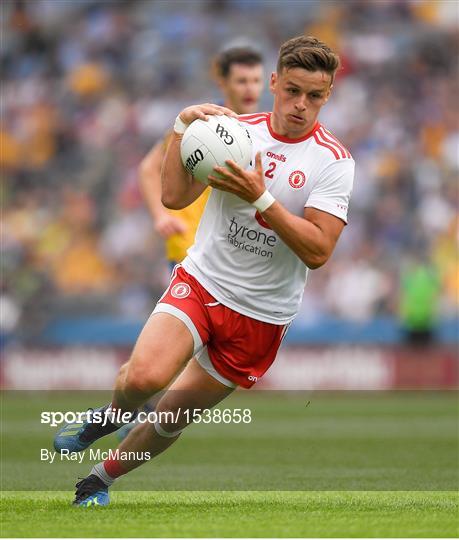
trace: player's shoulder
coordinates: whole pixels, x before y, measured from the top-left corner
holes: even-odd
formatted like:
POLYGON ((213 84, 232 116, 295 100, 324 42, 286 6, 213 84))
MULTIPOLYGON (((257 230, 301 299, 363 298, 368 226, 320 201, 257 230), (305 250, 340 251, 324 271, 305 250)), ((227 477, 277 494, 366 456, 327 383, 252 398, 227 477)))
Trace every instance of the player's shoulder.
POLYGON ((311 139, 313 140, 317 150, 321 154, 322 158, 328 162, 353 160, 351 153, 337 137, 320 123, 319 122, 313 132, 311 139))

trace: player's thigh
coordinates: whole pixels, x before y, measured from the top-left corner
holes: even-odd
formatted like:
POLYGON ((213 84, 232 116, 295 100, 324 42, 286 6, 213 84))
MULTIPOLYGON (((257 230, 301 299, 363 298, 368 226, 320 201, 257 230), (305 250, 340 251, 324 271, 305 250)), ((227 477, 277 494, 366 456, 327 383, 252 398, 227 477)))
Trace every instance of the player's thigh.
POLYGON ((194 345, 193 337, 189 330, 183 322, 172 315, 165 313, 156 313, 149 318, 138 338, 127 366, 127 379, 139 379, 144 380, 146 384, 154 382, 161 388, 167 385, 193 355, 194 345))
POLYGON ((176 429, 180 429, 186 426, 192 418, 193 412, 198 410, 209 409, 216 405, 232 393, 234 389, 223 384, 215 379, 204 370, 194 357, 193 358, 161 398, 157 406, 156 411, 171 411, 176 412, 180 410, 179 421, 176 425, 166 428, 169 430, 176 429), (183 411, 189 411, 187 414, 183 411))

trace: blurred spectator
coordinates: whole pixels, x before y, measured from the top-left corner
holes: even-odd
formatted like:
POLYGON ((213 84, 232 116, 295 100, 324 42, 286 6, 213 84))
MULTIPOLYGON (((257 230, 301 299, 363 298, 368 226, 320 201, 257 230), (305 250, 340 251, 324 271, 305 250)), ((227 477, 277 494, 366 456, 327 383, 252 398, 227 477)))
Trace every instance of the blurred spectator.
POLYGON ((419 260, 411 260, 402 271, 400 287, 400 318, 402 327, 405 332, 407 341, 410 343, 418 345, 424 345, 432 341, 437 316, 439 299, 440 287, 439 277, 437 272, 433 266, 427 261, 423 261, 419 260))
POLYGON ((15 329, 20 318, 21 313, 20 308, 15 300, 9 295, 5 293, 1 292, 0 295, 0 334, 5 334, 12 333, 15 329))
POLYGON ((68 84, 70 89, 81 98, 88 98, 102 93, 107 90, 108 81, 108 77, 104 69, 98 63, 90 63, 80 64, 71 71, 68 78, 68 84))
POLYGON ((389 282, 386 274, 364 258, 352 261, 347 260, 338 271, 332 274, 328 282, 325 292, 325 300, 330 312, 342 318, 361 323, 367 321, 377 314, 384 312, 384 302, 389 292, 389 282))

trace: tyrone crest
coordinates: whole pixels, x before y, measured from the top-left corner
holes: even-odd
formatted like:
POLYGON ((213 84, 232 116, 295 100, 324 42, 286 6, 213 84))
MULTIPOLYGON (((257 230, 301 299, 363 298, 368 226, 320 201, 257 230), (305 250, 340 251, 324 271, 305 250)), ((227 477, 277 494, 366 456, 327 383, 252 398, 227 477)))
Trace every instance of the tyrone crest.
POLYGON ((171 294, 174 298, 181 299, 188 297, 191 292, 191 289, 189 285, 183 282, 181 282, 174 285, 171 290, 171 294))
POLYGON ((304 173, 300 170, 296 170, 291 173, 289 177, 289 183, 292 188, 297 189, 303 187, 306 181, 306 177, 304 173))

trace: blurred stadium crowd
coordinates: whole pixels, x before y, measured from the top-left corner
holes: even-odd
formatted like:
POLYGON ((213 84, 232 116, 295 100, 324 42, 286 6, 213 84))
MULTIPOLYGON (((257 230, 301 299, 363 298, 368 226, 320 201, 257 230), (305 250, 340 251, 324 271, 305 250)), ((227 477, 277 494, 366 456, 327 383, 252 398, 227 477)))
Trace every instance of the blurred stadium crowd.
MULTIPOLYGON (((322 269, 311 274, 300 316, 306 319, 327 314, 362 322, 378 315, 395 315, 408 324, 434 319, 437 311, 446 318, 455 314, 458 306, 458 210, 457 183, 459 167, 457 2, 417 0, 349 0, 344 2, 219 0, 157 1, 33 0, 2 2, 2 88, 0 133, 2 180, 2 262, 1 301, 3 332, 21 329, 21 336, 32 340, 53 316, 106 314, 141 319, 148 315, 169 279, 161 240, 155 235, 137 186, 137 167, 144 154, 162 135, 185 105, 219 98, 208 67, 213 54, 227 45, 244 41, 255 45, 264 53, 267 75, 274 69, 278 47, 285 39, 305 32, 325 40, 341 54, 343 66, 332 98, 320 119, 346 144, 358 163, 349 224, 331 261, 322 269)), ((266 87, 261 107, 269 111, 271 101, 266 87)))

